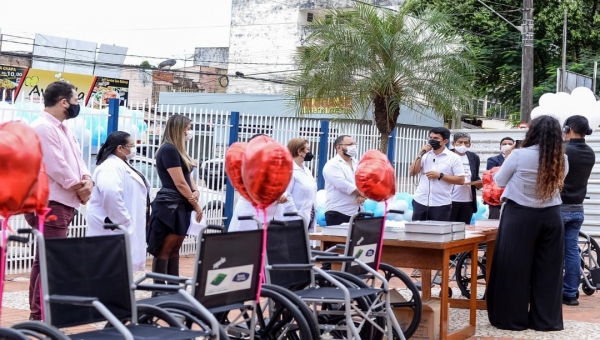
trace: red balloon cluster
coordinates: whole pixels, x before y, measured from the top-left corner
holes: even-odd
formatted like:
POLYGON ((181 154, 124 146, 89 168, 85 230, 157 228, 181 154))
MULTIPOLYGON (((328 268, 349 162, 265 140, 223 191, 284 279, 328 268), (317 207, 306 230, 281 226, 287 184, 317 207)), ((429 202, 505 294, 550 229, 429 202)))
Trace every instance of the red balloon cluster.
POLYGON ((225 161, 225 169, 229 179, 236 190, 256 207, 264 210, 283 195, 292 177, 293 165, 291 154, 286 147, 267 136, 257 136, 247 143, 233 143, 226 152, 225 161))
POLYGON ((32 128, 20 122, 8 122, 0 125, 0 214, 6 218, 12 215, 30 212, 36 212, 43 213, 48 201, 48 179, 42 163, 42 151, 39 139, 32 128))
POLYGON ((395 195, 395 176, 393 167, 385 154, 377 150, 369 150, 364 154, 357 167, 355 174, 355 178, 357 189, 366 197, 375 201, 384 201, 395 195))

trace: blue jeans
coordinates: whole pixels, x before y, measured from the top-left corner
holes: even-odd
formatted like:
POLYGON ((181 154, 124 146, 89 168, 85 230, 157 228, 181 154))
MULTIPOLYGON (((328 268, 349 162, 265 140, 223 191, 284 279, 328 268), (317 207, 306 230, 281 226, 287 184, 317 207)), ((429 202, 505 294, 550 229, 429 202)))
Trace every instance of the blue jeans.
POLYGON ((584 211, 570 212, 561 212, 564 226, 565 243, 564 258, 565 264, 563 284, 563 296, 574 298, 576 295, 580 283, 581 273, 580 271, 581 265, 578 242, 578 237, 580 229, 584 220, 584 211))

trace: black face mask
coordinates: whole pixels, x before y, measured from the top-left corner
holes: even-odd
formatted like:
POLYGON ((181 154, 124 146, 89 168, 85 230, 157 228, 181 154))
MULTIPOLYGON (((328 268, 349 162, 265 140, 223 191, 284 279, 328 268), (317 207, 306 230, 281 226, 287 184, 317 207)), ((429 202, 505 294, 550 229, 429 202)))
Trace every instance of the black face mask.
POLYGON ((439 150, 437 149, 441 148, 441 144, 440 141, 432 139, 431 138, 428 142, 434 150, 439 150))
POLYGON ((314 155, 310 152, 308 152, 304 157, 304 161, 307 162, 309 162, 313 160, 314 159, 314 155))
POLYGON ((70 104, 69 108, 67 108, 67 111, 68 119, 72 119, 77 117, 79 115, 80 111, 80 105, 78 104, 70 104))

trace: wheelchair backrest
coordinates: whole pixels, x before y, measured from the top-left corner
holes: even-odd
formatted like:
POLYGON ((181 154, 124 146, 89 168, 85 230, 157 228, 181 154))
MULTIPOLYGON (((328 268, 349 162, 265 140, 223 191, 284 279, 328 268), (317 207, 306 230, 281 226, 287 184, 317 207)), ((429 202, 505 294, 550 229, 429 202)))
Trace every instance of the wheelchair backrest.
MULTIPOLYGON (((282 221, 272 220, 267 229, 267 262, 269 265, 282 264, 311 264, 308 240, 308 235, 304 222, 301 218, 300 220, 282 221)), ((312 272, 303 270, 291 271, 285 271, 267 270, 267 282, 276 285, 290 289, 294 289, 300 287, 304 287, 312 283, 312 272)))
POLYGON ((194 282, 194 297, 207 308, 213 308, 255 300, 259 286, 259 277, 262 258, 263 240, 263 229, 259 230, 243 231, 228 233, 205 233, 199 235, 194 282))
MULTIPOLYGON (((377 263, 381 249, 382 231, 383 217, 366 217, 358 215, 351 219, 345 247, 345 255, 354 257, 360 260, 372 268, 377 269, 377 263)), ((341 270, 356 275, 365 274, 366 272, 362 267, 352 262, 344 262, 341 270)))
MULTIPOLYGON (((95 297, 102 303, 119 319, 125 319, 131 317, 135 302, 131 288, 133 279, 131 269, 128 247, 124 233, 115 235, 75 238, 44 239, 44 245, 45 251, 40 251, 40 264, 43 292, 44 296, 59 295, 68 295, 82 297, 95 297)), ((51 303, 45 303, 44 318, 54 326, 60 328, 92 323, 106 320, 95 308, 51 303)))

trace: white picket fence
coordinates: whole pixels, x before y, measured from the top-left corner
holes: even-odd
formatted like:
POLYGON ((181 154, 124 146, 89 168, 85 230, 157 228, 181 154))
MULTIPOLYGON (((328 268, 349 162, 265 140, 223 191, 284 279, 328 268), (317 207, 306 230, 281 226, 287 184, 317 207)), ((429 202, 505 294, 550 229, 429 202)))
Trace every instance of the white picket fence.
MULTIPOLYGON (((205 207, 205 215, 209 224, 223 225, 225 201, 225 187, 220 185, 225 177, 223 160, 232 127, 230 112, 192 109, 181 106, 156 105, 149 108, 144 105, 130 105, 119 109, 119 130, 130 132, 138 144, 138 155, 134 160, 133 165, 146 176, 152 186, 151 198, 161 187, 154 165, 154 156, 158 148, 167 119, 175 113, 189 117, 196 133, 194 139, 187 144, 188 152, 198 163, 192 174, 199 188, 201 200, 205 207)), ((238 140, 245 141, 257 133, 264 133, 285 145, 292 138, 300 137, 308 139, 315 157, 313 172, 316 178, 320 166, 318 159, 322 133, 320 120, 315 119, 288 117, 274 117, 240 113, 238 140)), ((102 140, 106 135, 106 122, 109 118, 108 107, 93 102, 89 107, 83 109, 79 117, 66 122, 80 142, 82 155, 91 172, 95 167, 95 156, 102 140)), ((414 187, 408 176, 408 166, 419 149, 426 141, 428 133, 426 128, 399 126, 394 150, 398 192, 413 193, 414 187)), ((327 153, 328 159, 334 156, 333 142, 339 134, 351 135, 358 145, 359 154, 379 147, 379 133, 373 124, 365 122, 332 121, 329 127, 327 153)), ((43 109, 42 103, 21 101, 13 105, 6 104, 5 97, 0 104, 0 122, 20 120, 30 124, 43 109)), ((34 242, 26 245, 13 243, 8 246, 7 274, 16 274, 30 271, 35 247, 34 242)), ((85 206, 81 206, 69 230, 69 237, 80 237, 86 235, 85 206)), ((195 237, 187 236, 179 254, 186 255, 195 253, 195 237)), ((22 216, 13 216, 8 222, 13 229, 29 227, 22 216)))

